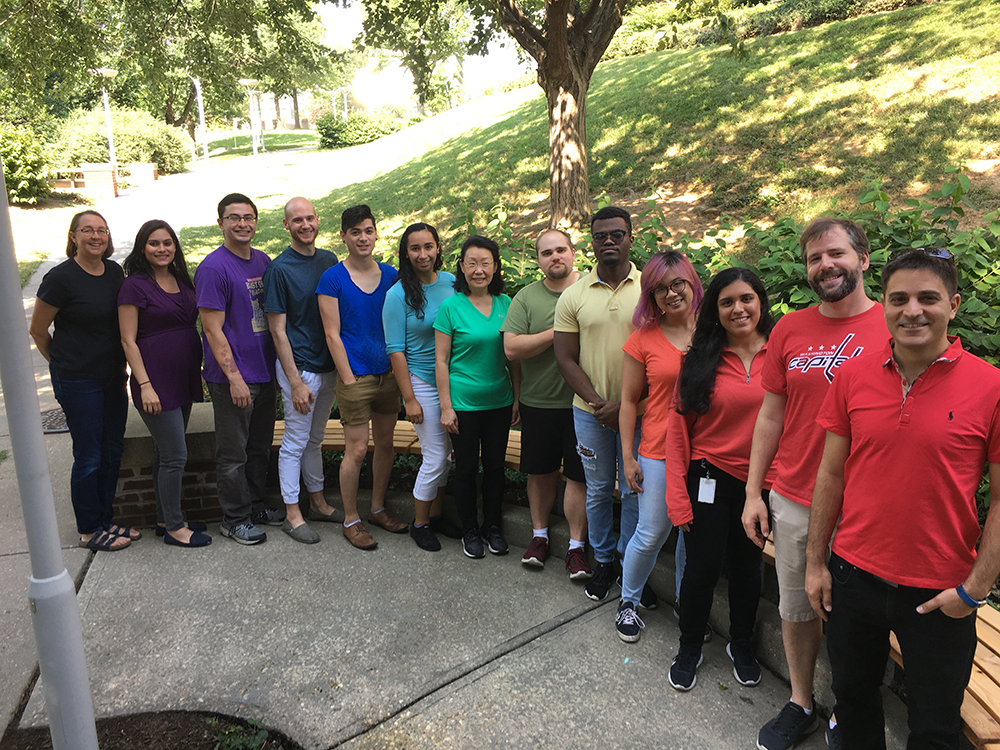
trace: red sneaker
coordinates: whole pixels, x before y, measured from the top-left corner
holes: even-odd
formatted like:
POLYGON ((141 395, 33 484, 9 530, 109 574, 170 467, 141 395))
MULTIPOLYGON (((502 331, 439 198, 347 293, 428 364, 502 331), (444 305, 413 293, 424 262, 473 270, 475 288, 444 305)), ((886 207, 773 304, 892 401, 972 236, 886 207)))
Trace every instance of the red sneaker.
POLYGON ((521 560, 522 564, 542 568, 549 555, 548 541, 540 537, 533 537, 531 542, 521 560))
POLYGON ((570 550, 565 559, 565 566, 569 573, 569 577, 574 580, 586 580, 592 578, 592 572, 587 560, 584 549, 579 548, 570 550))

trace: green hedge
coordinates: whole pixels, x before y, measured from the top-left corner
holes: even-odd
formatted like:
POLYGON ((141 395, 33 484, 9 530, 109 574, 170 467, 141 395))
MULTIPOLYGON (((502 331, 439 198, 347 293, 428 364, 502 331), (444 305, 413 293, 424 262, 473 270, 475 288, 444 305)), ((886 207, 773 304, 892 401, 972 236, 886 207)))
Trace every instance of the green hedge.
MULTIPOLYGON (((117 162, 122 165, 131 162, 156 162, 160 174, 170 174, 184 171, 191 156, 191 142, 184 132, 159 121, 146 112, 135 110, 112 110, 112 124, 117 162)), ((75 167, 82 163, 108 162, 108 153, 105 118, 103 110, 90 111, 76 110, 62 125, 55 143, 50 146, 50 162, 61 167, 75 167)))
POLYGON ((2 161, 8 202, 12 204, 32 204, 49 193, 49 186, 46 179, 47 169, 45 158, 37 136, 28 128, 0 122, 0 157, 2 161))
POLYGON ((350 114, 346 122, 331 113, 322 116, 316 123, 316 128, 319 134, 321 148, 341 148, 368 143, 401 130, 407 122, 392 111, 374 112, 355 111, 350 114))

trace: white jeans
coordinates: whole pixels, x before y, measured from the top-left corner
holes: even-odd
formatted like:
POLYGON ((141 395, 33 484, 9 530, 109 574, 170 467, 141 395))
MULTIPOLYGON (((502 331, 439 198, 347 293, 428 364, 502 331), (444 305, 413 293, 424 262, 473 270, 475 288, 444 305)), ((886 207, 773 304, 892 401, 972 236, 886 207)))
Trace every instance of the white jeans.
POLYGON ((276 367, 277 380, 282 394, 285 428, 278 459, 280 489, 285 504, 298 504, 300 488, 299 478, 300 474, 309 493, 324 490, 324 479, 321 452, 321 446, 334 399, 335 372, 317 373, 302 371, 298 373, 303 382, 314 393, 314 402, 309 414, 302 414, 294 409, 290 385, 279 360, 276 367))
POLYGON ((422 463, 413 490, 414 499, 429 502, 435 499, 439 488, 446 484, 451 463, 450 457, 452 449, 450 437, 440 422, 441 412, 438 393, 435 387, 428 384, 411 372, 410 378, 415 397, 423 411, 423 423, 413 425, 419 439, 422 455, 422 463))

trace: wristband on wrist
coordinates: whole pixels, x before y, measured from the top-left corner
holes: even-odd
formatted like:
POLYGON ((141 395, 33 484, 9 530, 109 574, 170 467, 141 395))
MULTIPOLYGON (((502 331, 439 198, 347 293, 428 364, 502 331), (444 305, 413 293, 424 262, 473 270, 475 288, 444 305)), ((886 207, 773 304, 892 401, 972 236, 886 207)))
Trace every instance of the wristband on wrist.
POLYGON ((147 384, 150 384, 151 382, 152 381, 148 380, 138 384, 140 387, 147 384))
POLYGON ((978 608, 987 604, 987 600, 978 600, 969 595, 965 589, 964 584, 960 584, 955 588, 961 600, 970 608, 978 608))

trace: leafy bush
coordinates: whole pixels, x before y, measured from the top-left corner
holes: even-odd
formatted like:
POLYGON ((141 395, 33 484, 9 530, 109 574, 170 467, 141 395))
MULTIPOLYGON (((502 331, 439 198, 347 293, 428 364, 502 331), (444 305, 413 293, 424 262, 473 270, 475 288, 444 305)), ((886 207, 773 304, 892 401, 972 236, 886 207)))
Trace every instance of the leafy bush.
POLYGON ((0 156, 2 160, 9 204, 32 204, 49 193, 49 186, 46 180, 46 164, 43 152, 38 139, 30 129, 5 123, 0 123, 0 156))
MULTIPOLYGON (((121 164, 132 162, 155 162, 161 175, 184 171, 191 154, 191 143, 182 131, 158 121, 146 112, 135 110, 112 110, 112 124, 117 162, 121 164)), ((89 111, 77 110, 71 114, 61 128, 57 139, 50 149, 50 162, 65 167, 74 167, 87 162, 107 163, 108 155, 105 118, 102 110, 89 111)))
POLYGON ((350 113, 346 122, 338 119, 332 114, 323 115, 315 124, 320 136, 320 144, 322 148, 341 148, 368 143, 401 130, 407 122, 391 110, 381 110, 371 113, 364 111, 355 111, 350 113))

